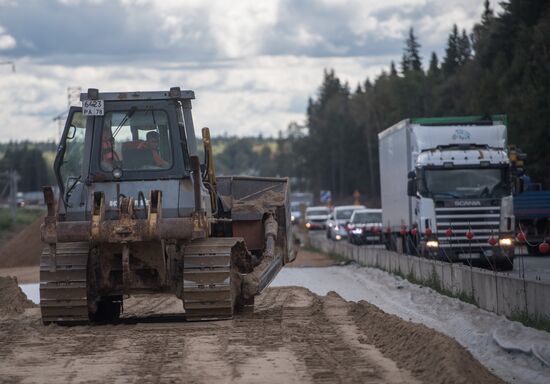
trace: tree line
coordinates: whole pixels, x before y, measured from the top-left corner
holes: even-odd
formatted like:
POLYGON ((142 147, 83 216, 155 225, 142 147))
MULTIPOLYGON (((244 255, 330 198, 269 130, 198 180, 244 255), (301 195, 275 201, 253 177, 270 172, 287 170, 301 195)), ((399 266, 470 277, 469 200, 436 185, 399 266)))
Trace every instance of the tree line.
MULTIPOLYGON (((359 84, 353 86, 341 80, 333 69, 326 69, 317 94, 308 101, 305 126, 293 122, 275 138, 251 137, 218 137, 213 139, 217 174, 240 174, 267 176, 290 176, 293 191, 310 191, 331 190, 336 202, 349 200, 356 189, 367 203, 374 205, 379 201, 378 133, 405 118, 416 117, 504 114, 508 115, 509 143, 519 145, 528 155, 526 170, 534 180, 550 188, 550 153, 545 146, 550 140, 550 0, 509 0, 501 3, 502 10, 497 16, 486 1, 480 20, 469 32, 454 25, 448 36, 443 57, 439 58, 435 52, 431 52, 425 68, 420 43, 412 27, 404 43, 402 58, 398 64, 393 62, 374 79, 367 78, 359 84)), ((20 190, 37 190, 43 185, 52 183, 51 160, 45 161, 41 153, 55 151, 55 143, 10 143, 0 145, 4 156, 0 161, 0 171, 15 168, 22 176, 20 190)))
POLYGON ((496 16, 487 0, 479 22, 469 32, 454 25, 448 37, 444 55, 440 60, 435 52, 431 53, 427 69, 423 64, 420 42, 411 28, 406 39, 400 64, 390 63, 389 67, 373 80, 367 79, 352 90, 349 84, 339 79, 334 70, 326 70, 317 94, 308 103, 306 124, 301 134, 288 133, 288 144, 291 161, 286 173, 300 182, 301 186, 316 192, 322 189, 330 189, 337 198, 350 199, 354 190, 358 190, 372 202, 379 201, 378 133, 405 118, 416 117, 505 114, 508 118, 509 142, 518 145, 528 154, 527 171, 532 177, 546 186, 550 186, 550 153, 546 147, 550 137, 550 0, 512 0, 501 3, 502 12, 496 16))
MULTIPOLYGON (((0 191, 5 190, 4 187, 8 182, 7 173, 11 170, 16 170, 20 177, 18 184, 18 190, 23 192, 34 191, 40 191, 43 186, 52 184, 54 180, 53 171, 51 165, 44 157, 44 153, 55 153, 56 144, 52 142, 34 143, 26 141, 24 142, 11 142, 0 145, 0 151, 4 154, 0 160, 0 173, 2 176, 0 179, 0 191)), ((1 198, 6 196, 0 196, 1 198)))

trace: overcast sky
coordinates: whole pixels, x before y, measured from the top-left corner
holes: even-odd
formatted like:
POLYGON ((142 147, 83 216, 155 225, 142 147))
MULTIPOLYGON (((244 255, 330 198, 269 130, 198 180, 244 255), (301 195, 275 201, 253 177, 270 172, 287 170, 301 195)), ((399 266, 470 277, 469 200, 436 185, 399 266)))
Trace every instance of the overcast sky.
POLYGON ((337 74, 353 86, 369 77, 373 78, 392 61, 400 61, 404 40, 410 27, 414 27, 422 46, 422 55, 427 59, 432 50, 441 54, 453 23, 468 30, 478 21, 483 7, 483 0, 251 0, 216 1, 190 0, 0 0, 0 61, 15 61, 16 73, 7 65, 0 65, 0 141, 57 139, 58 125, 52 119, 67 109, 67 87, 98 88, 102 91, 163 90, 175 86, 195 90, 194 116, 196 127, 209 126, 214 134, 274 136, 292 121, 303 122, 308 97, 314 96, 321 81, 324 68, 334 68, 337 74))

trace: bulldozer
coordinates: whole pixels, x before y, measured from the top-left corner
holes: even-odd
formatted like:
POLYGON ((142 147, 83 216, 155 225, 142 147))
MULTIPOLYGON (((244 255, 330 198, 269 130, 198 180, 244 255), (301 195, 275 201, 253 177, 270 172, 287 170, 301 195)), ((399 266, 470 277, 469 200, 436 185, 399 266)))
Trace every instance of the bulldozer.
POLYGON ((54 163, 57 188, 47 187, 43 189, 47 213, 41 228, 42 241, 46 244, 40 261, 40 304, 43 323, 75 324, 118 321, 123 311, 123 301, 131 295, 154 293, 172 293, 182 301, 186 320, 231 319, 240 309, 253 307, 255 297, 267 287, 284 265, 295 259, 291 231, 288 179, 240 176, 216 176, 209 128, 202 128, 204 156, 200 156, 191 111, 191 103, 195 96, 193 91, 174 87, 167 91, 103 92, 91 88, 79 96, 83 107, 70 107, 54 163))

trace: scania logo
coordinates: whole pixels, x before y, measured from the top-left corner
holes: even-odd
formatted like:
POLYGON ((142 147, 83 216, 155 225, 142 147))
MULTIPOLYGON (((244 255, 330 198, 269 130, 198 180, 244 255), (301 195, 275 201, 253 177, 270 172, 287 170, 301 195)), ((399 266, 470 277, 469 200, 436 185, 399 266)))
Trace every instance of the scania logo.
POLYGON ((454 205, 459 207, 476 206, 481 206, 481 201, 471 200, 456 200, 455 202, 454 200, 454 205))

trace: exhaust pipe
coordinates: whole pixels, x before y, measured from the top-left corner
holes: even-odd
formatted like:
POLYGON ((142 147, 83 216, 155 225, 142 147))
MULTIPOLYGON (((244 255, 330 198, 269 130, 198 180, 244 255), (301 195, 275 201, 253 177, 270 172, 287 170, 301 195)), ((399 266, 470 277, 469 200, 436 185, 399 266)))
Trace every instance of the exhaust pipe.
POLYGON ((195 207, 195 211, 198 212, 202 211, 201 202, 200 179, 201 175, 200 174, 200 161, 198 156, 194 155, 190 157, 190 162, 192 174, 193 181, 194 195, 195 207))

